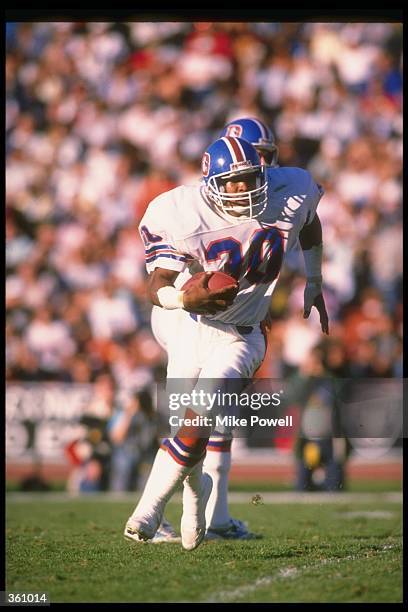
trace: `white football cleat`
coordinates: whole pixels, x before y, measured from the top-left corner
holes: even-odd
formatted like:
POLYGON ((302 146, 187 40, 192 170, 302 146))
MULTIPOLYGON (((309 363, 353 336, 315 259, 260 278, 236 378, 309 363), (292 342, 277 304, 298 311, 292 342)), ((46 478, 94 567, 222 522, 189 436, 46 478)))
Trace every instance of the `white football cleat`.
MULTIPOLYGON (((125 529, 124 536, 134 542, 146 544, 173 543, 177 543, 181 542, 181 537, 178 536, 171 524, 167 520, 163 518, 155 534, 152 538, 148 539, 141 537, 140 529, 135 529, 134 525, 135 524, 129 521, 125 529)), ((143 529, 143 536, 145 534, 143 529)))
POLYGON ((181 533, 182 547, 186 550, 193 550, 198 547, 201 542, 204 538, 206 530, 205 509, 212 490, 212 479, 208 474, 204 473, 201 479, 201 492, 199 496, 195 494, 189 487, 184 486, 183 495, 183 512, 181 520, 181 533))
POLYGON ((153 538, 147 542, 154 544, 161 543, 175 543, 181 541, 181 537, 177 535, 174 529, 170 523, 163 517, 162 521, 153 538))
POLYGON ((162 518, 162 513, 149 515, 138 519, 130 517, 127 522, 124 532, 124 536, 128 539, 138 542, 143 542, 152 539, 156 533, 162 518))

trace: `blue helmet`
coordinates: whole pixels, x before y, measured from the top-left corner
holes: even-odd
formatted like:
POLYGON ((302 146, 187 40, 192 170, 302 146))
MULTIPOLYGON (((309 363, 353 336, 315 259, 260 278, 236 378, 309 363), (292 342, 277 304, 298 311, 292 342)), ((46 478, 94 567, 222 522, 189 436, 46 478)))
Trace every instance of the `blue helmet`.
POLYGON ((221 136, 232 136, 241 138, 250 142, 262 156, 265 160, 266 164, 273 167, 277 166, 278 156, 278 150, 272 130, 259 120, 254 118, 245 117, 236 119, 228 123, 222 131, 221 136))
POLYGON ((253 218, 259 216, 267 206, 267 186, 265 169, 256 150, 248 141, 235 137, 222 137, 210 145, 204 153, 202 160, 203 179, 207 187, 207 194, 220 211, 230 217, 235 217, 253 218), (240 178, 247 183, 247 191, 241 192, 227 193, 226 183, 230 181, 235 182, 240 178))

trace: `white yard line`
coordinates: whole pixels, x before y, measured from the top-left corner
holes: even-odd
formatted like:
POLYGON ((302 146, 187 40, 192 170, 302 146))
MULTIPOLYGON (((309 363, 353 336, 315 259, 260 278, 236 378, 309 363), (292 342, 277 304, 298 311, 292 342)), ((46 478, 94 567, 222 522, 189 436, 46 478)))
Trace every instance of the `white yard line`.
POLYGON ((337 517, 345 519, 365 518, 370 519, 391 519, 395 517, 395 512, 387 511, 373 510, 368 511, 360 511, 338 512, 336 515, 337 517))
MULTIPOLYGON (((211 594, 205 603, 223 603, 236 601, 262 588, 270 585, 277 580, 285 580, 299 577, 311 570, 315 570, 324 566, 365 559, 365 555, 351 555, 341 558, 329 558, 320 560, 318 563, 296 567, 290 566, 281 568, 271 575, 261 577, 250 583, 231 589, 217 591, 211 594)), ((376 555, 383 554, 393 548, 393 545, 386 545, 382 550, 373 552, 376 555)))

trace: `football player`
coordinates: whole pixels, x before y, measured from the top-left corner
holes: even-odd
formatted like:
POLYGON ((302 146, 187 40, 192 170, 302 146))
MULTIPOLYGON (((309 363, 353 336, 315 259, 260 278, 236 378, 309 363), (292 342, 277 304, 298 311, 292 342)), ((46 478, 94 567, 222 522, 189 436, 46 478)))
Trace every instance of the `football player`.
POLYGON ((274 135, 271 129, 258 119, 250 117, 242 117, 229 122, 221 132, 220 137, 227 136, 239 137, 251 143, 257 151, 260 157, 262 164, 272 167, 278 167, 278 148, 276 144, 274 135))
MULTIPOLYGON (((138 228, 146 246, 146 263, 149 274, 148 290, 152 304, 168 310, 184 310, 186 314, 178 318, 177 332, 168 343, 168 378, 195 380, 199 389, 201 381, 240 380, 250 379, 263 360, 266 347, 260 324, 268 311, 270 298, 277 281, 285 251, 293 247, 299 238, 304 253, 307 281, 305 291, 304 317, 308 316, 313 305, 317 308, 323 333, 328 333, 328 318, 322 293, 321 263, 322 257, 322 232, 316 209, 323 192, 308 172, 299 168, 270 168, 263 166, 256 150, 249 142, 238 137, 225 136, 215 141, 205 152, 202 160, 203 184, 179 187, 161 195, 151 202, 138 228), (215 293, 208 290, 208 277, 183 291, 178 282, 180 273, 197 264, 207 272, 223 270, 239 281, 239 292, 232 285, 215 293)), ((165 439, 157 454, 143 493, 125 528, 125 536, 138 541, 152 539, 162 519, 165 506, 179 485, 183 483, 183 513, 181 523, 182 546, 189 551, 196 548, 204 537, 206 528, 205 509, 212 489, 212 479, 201 471, 210 431, 200 432, 184 427, 172 438, 165 439)), ((200 409, 188 408, 186 416, 200 415, 200 409)))
MULTIPOLYGON (((228 481, 231 464, 231 455, 232 433, 227 431, 223 434, 215 430, 208 441, 203 467, 203 471, 211 476, 213 483, 213 488, 206 509, 207 539, 249 539, 256 537, 241 520, 231 517, 229 513, 227 496, 228 492, 228 481)), ((251 117, 244 117, 235 119, 227 124, 219 136, 233 136, 242 138, 252 144, 258 152, 262 164, 272 167, 278 167, 278 150, 272 130, 259 119, 251 117)), ((180 311, 169 311, 155 306, 152 310, 152 329, 156 339, 165 350, 167 350, 167 337, 177 332, 177 320, 180 315, 180 311)), ((164 518, 152 540, 153 543, 179 541, 172 525, 164 518)), ((266 329, 271 322, 265 319, 266 329)), ((190 276, 187 270, 183 278, 190 276)))
MULTIPOLYGON (((228 509, 228 481, 231 464, 231 454, 232 432, 227 430, 223 433, 215 431, 211 436, 207 445, 207 451, 203 466, 203 471, 209 474, 213 481, 213 488, 206 509, 207 530, 206 539, 250 539, 256 536, 251 533, 243 522, 230 516, 228 509)), ((272 130, 259 119, 251 117, 241 117, 228 122, 219 137, 229 136, 241 138, 251 143, 258 153, 262 164, 271 167, 278 167, 278 150, 272 130)), ((265 321, 266 329, 271 324, 267 315, 265 321)))

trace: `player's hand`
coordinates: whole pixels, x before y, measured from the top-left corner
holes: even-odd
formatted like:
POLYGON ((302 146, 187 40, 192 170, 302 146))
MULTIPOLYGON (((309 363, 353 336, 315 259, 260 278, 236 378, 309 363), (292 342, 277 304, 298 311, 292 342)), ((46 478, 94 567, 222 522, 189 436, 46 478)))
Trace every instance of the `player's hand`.
POLYGON ((322 292, 322 287, 321 282, 307 282, 304 292, 304 312, 303 317, 308 319, 313 305, 318 310, 320 318, 320 322, 323 333, 329 334, 329 323, 328 316, 322 292))
POLYGON ((232 303, 236 296, 239 288, 235 285, 225 287, 216 292, 209 290, 208 283, 212 274, 210 271, 201 279, 199 283, 185 289, 183 297, 184 309, 190 312, 198 314, 216 314, 217 312, 226 310, 232 303))

